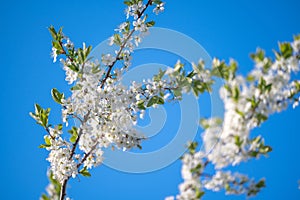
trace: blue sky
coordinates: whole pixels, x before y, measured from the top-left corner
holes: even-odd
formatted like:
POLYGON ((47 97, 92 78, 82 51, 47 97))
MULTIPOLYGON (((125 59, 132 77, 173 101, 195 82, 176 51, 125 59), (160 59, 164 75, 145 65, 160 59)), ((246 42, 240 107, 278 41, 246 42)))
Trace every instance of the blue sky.
MULTIPOLYGON (((95 46, 113 34, 113 30, 124 18, 122 0, 109 1, 89 0, 83 1, 19 1, 2 1, 0 3, 0 40, 1 44, 0 53, 2 71, 0 80, 1 90, 1 133, 0 150, 2 154, 0 168, 0 199, 38 199, 47 184, 46 171, 48 164, 46 160, 47 152, 36 147, 43 141, 43 130, 35 124, 28 114, 33 108, 33 104, 37 102, 46 107, 51 107, 54 113, 58 113, 60 109, 52 100, 50 90, 55 87, 63 90, 67 89, 63 72, 58 64, 53 64, 50 55, 51 48, 50 43, 51 39, 46 28, 50 25, 63 26, 66 34, 79 46, 83 42, 95 46)), ((172 29, 186 34, 201 44, 211 56, 224 59, 235 58, 240 64, 240 73, 246 73, 253 65, 249 58, 249 53, 255 51, 257 46, 265 49, 270 56, 273 48, 277 48, 277 41, 291 40, 293 34, 300 33, 299 19, 300 21, 299 2, 295 0, 235 1, 214 1, 204 0, 184 1, 174 0, 166 2, 166 10, 163 14, 155 18, 157 26, 172 29)), ((300 145, 299 122, 300 108, 294 110, 290 108, 279 115, 274 115, 256 132, 264 135, 267 143, 273 146, 273 151, 267 159, 263 158, 242 164, 236 169, 257 178, 266 177, 267 187, 255 199, 300 199, 300 192, 297 188, 297 181, 300 177, 300 145)), ((178 192, 177 185, 181 182, 180 173, 180 162, 176 162, 171 165, 159 171, 143 174, 131 174, 121 172, 102 166, 92 171, 93 177, 72 180, 68 189, 70 196, 75 199, 113 199, 146 199, 157 200, 178 192)), ((225 196, 223 192, 217 193, 209 193, 203 199, 243 199, 246 197, 225 196)), ((165 59, 165 64, 172 65, 178 59, 168 55, 158 56, 157 59, 165 59)), ((137 58, 136 64, 146 63, 152 59, 147 58, 137 58)), ((54 115, 50 120, 57 121, 54 115)), ((147 145, 152 146, 149 140, 147 145)))

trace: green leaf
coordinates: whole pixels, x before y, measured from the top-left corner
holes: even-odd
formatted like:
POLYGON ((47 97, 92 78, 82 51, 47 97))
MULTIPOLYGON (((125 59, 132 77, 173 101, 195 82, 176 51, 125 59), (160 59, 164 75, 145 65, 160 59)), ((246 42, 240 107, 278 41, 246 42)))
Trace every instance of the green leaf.
POLYGON ((257 157, 259 153, 256 151, 253 151, 249 152, 249 155, 252 157, 256 158, 257 157))
POLYGON ((198 97, 199 93, 199 91, 197 87, 192 87, 194 95, 197 97, 198 97))
POLYGON ((281 55, 286 59, 292 56, 293 54, 293 49, 290 43, 284 42, 286 43, 279 43, 279 48, 281 52, 281 55))
POLYGON ((114 34, 114 43, 120 46, 121 44, 122 46, 122 42, 121 37, 119 34, 114 34))
POLYGON ((261 179, 256 185, 257 188, 261 188, 266 187, 265 180, 263 179, 261 179))
POLYGON ((159 69, 159 73, 153 77, 153 80, 157 82, 160 81, 165 74, 166 71, 164 70, 159 69))
POLYGON ((77 135, 72 135, 70 139, 71 144, 72 143, 75 143, 78 137, 77 135))
POLYGON ((42 144, 38 146, 40 147, 38 148, 47 148, 51 146, 51 145, 46 144, 42 144))
POLYGON ((92 48, 91 44, 90 46, 87 46, 89 47, 85 49, 85 57, 87 58, 90 53, 92 49, 92 48))
POLYGON ((50 108, 45 109, 41 108, 42 107, 37 104, 35 104, 35 113, 29 112, 30 116, 34 118, 38 124, 46 128, 48 127, 48 117, 50 112, 50 108))
POLYGON ((184 64, 178 61, 175 65, 174 67, 174 71, 180 72, 182 70, 184 66, 184 64))
POLYGON ((229 184, 227 183, 225 183, 225 187, 224 187, 226 191, 230 191, 230 189, 231 189, 229 184))
POLYGON ((76 72, 79 72, 79 67, 74 64, 71 64, 66 67, 69 67, 72 71, 76 72))
POLYGON ((58 53, 56 54, 60 54, 62 51, 62 47, 59 41, 52 41, 52 46, 59 51, 56 52, 58 53))
POLYGON ((164 99, 160 97, 156 96, 154 96, 148 101, 147 106, 148 107, 150 107, 156 104, 164 104, 164 99))
POLYGON ((265 86, 265 91, 270 92, 271 88, 272 88, 272 84, 271 83, 265 86))
POLYGON ((254 53, 250 54, 250 57, 256 62, 261 62, 263 61, 265 57, 265 53, 264 50, 263 50, 259 48, 257 48, 256 53, 254 53))
POLYGON ((265 115, 260 113, 259 112, 256 116, 257 119, 259 124, 267 120, 269 118, 265 115))
POLYGON ((188 148, 191 154, 194 154, 196 151, 197 146, 198 148, 198 143, 196 142, 191 142, 188 144, 188 148))
POLYGON ((269 146, 264 146, 260 148, 259 151, 260 153, 265 154, 266 154, 272 151, 272 148, 269 146))
POLYGON ((45 136, 44 141, 45 139, 45 143, 48 145, 51 145, 51 141, 50 136, 45 136))
POLYGON ((62 130, 63 126, 62 124, 58 124, 57 127, 58 130, 62 130))
POLYGON ((199 173, 200 169, 201 171, 202 165, 200 164, 199 163, 196 167, 191 169, 190 172, 193 173, 199 173))
POLYGON ((141 100, 137 102, 137 107, 141 110, 146 110, 146 108, 144 104, 146 102, 143 100, 141 100))
POLYGON ((193 71, 191 71, 187 76, 188 78, 192 78, 193 76, 197 74, 198 73, 196 73, 193 71))
POLYGON ((255 77, 251 75, 248 75, 247 77, 247 81, 251 82, 255 81, 255 77))
POLYGON ((39 112, 40 114, 42 110, 43 110, 41 106, 39 104, 35 104, 35 114, 39 115, 39 112))
POLYGON ((129 32, 130 30, 130 21, 125 22, 127 23, 127 24, 125 28, 125 32, 129 32))
POLYGON ((251 104, 251 108, 254 109, 258 106, 259 102, 255 100, 257 99, 253 96, 252 98, 247 98, 246 100, 250 102, 251 104))
POLYGON ((92 67, 92 72, 93 74, 97 74, 97 73, 101 72, 100 67, 99 69, 100 65, 100 64, 96 65, 92 67))
POLYGON ((74 85, 76 86, 71 87, 71 91, 80 90, 82 89, 82 86, 79 84, 74 85))
POLYGON ((75 143, 78 137, 78 132, 76 127, 72 127, 72 129, 67 131, 71 134, 70 141, 70 142, 75 143))
POLYGON ((232 96, 235 102, 238 102, 240 94, 239 88, 237 87, 235 87, 232 91, 232 96))
POLYGON ((271 84, 267 84, 265 80, 262 78, 261 77, 258 87, 261 91, 262 92, 270 92, 271 88, 272 88, 272 84, 270 83, 271 84))
POLYGON ((64 93, 60 93, 56 88, 54 88, 51 90, 51 94, 54 101, 60 104, 62 104, 62 100, 64 99, 64 93))
POLYGON ((86 177, 90 177, 91 175, 87 169, 87 167, 83 167, 85 168, 81 169, 79 173, 86 177))
POLYGON ((179 89, 174 89, 173 92, 174 96, 177 97, 181 97, 182 95, 181 89, 177 88, 179 89))
POLYGON ((162 3, 162 1, 160 0, 152 0, 153 5, 154 4, 158 4, 157 5, 162 3))
POLYGON ((199 122, 202 128, 205 129, 209 128, 210 127, 208 123, 207 124, 207 119, 203 119, 205 118, 199 120, 201 121, 199 122))
POLYGON ((240 148, 243 143, 243 139, 242 141, 238 135, 236 135, 234 136, 235 142, 235 144, 240 148))
POLYGON ((300 40, 300 34, 296 35, 293 37, 295 41, 300 40))
POLYGON ((148 100, 147 107, 150 107, 156 104, 157 98, 157 96, 152 97, 149 101, 148 100))
POLYGON ((242 117, 244 118, 245 116, 245 114, 241 111, 237 109, 235 110, 237 114, 238 114, 242 117))
POLYGON ((196 188, 196 192, 195 196, 196 194, 196 199, 201 199, 201 197, 206 193, 204 191, 200 191, 200 189, 198 188, 196 188))
POLYGON ((215 66, 214 65, 211 73, 214 77, 215 76, 222 78, 226 80, 228 80, 230 76, 229 70, 230 68, 226 65, 224 61, 221 61, 219 65, 215 66))
POLYGON ((44 200, 50 200, 50 199, 46 194, 42 194, 41 199, 44 200))
POLYGON ((155 25, 155 21, 148 21, 150 22, 146 22, 146 26, 149 27, 151 27, 155 25))
MULTIPOLYGON (((198 96, 199 92, 201 94, 205 92, 206 91, 211 91, 211 84, 209 83, 205 83, 200 80, 194 79, 193 79, 191 83, 191 87, 193 90, 194 95, 197 96, 198 96)), ((186 79, 187 81, 185 85, 187 88, 190 84, 189 83, 190 79, 189 81, 190 78, 186 79)))
POLYGON ((164 103, 164 99, 160 97, 158 97, 157 104, 163 105, 164 103))
POLYGON ((53 39, 56 40, 57 34, 53 26, 51 25, 48 29, 53 39))
POLYGON ((129 1, 124 1, 123 3, 128 6, 134 5, 133 4, 133 2, 129 1))
POLYGON ((252 142, 256 143, 260 143, 262 139, 261 136, 259 136, 255 137, 253 140, 252 138, 252 142))
POLYGON ((84 62, 86 58, 83 50, 84 49, 78 48, 77 52, 78 56, 78 61, 80 64, 84 63, 84 62))

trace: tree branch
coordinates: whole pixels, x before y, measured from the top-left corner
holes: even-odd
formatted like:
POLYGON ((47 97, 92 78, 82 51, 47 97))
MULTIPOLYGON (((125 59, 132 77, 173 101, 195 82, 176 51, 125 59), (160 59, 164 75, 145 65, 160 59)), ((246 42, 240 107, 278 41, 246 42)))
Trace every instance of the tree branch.
POLYGON ((67 183, 69 179, 69 176, 68 178, 64 180, 62 184, 61 183, 60 197, 59 199, 62 200, 64 200, 66 195, 66 189, 67 183))
MULTIPOLYGON (((103 87, 106 81, 110 75, 112 69, 115 64, 119 58, 128 41, 132 35, 135 31, 135 29, 133 29, 127 37, 124 42, 121 46, 117 54, 116 58, 112 64, 108 66, 108 70, 105 76, 102 80, 100 84, 100 88, 104 88, 103 87)), ((60 200, 64 200, 66 195, 66 189, 68 181, 70 177, 68 177, 68 178, 64 180, 61 186, 60 199, 60 200)), ((82 134, 82 129, 81 129, 75 142, 73 145, 71 152, 70 158, 68 159, 72 159, 72 158, 75 153, 75 151, 80 139, 80 137, 82 134)), ((96 142, 96 143, 90 151, 88 152, 77 166, 77 168, 79 168, 92 152, 96 147, 99 143, 100 142, 96 142)), ((138 20, 141 17, 152 2, 152 0, 148 0, 148 1, 145 7, 142 11, 138 16, 138 20)), ((84 124, 88 119, 89 115, 91 111, 89 110, 87 114, 85 116, 83 120, 84 124)), ((72 63, 73 61, 73 59, 69 56, 67 54, 63 48, 63 50, 65 55, 69 58, 72 63)))
MULTIPOLYGON (((123 43, 120 47, 120 48, 116 56, 116 58, 111 65, 108 66, 108 70, 105 76, 102 80, 100 86, 100 88, 104 88, 103 87, 106 81, 110 75, 110 73, 113 67, 117 61, 118 60, 119 60, 120 55, 125 47, 125 46, 132 35, 135 31, 135 29, 133 29, 126 38, 123 43)), ((152 2, 152 0, 149 0, 146 5, 144 9, 143 9, 141 13, 139 13, 138 18, 138 19, 141 18, 141 17, 144 13, 148 7, 152 2)))

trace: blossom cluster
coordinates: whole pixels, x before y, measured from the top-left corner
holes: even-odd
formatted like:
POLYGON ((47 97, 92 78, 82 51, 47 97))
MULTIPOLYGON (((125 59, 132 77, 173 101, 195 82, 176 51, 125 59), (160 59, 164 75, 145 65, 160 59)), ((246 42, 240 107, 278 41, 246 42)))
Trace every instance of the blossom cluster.
POLYGON ((142 37, 148 33, 148 28, 154 25, 155 21, 148 21, 145 12, 148 7, 154 6, 153 12, 157 14, 163 11, 164 2, 148 0, 145 4, 143 0, 131 0, 123 2, 128 6, 125 11, 128 20, 120 25, 110 40, 110 45, 114 45, 118 47, 114 55, 110 54, 103 54, 100 62, 88 58, 93 47, 84 45, 80 48, 76 49, 70 39, 63 33, 61 27, 57 32, 52 25, 49 29, 53 39, 52 44, 52 53, 53 61, 56 62, 58 56, 65 56, 60 61, 66 74, 65 80, 71 85, 71 95, 68 97, 54 88, 51 93, 54 100, 62 106, 62 124, 55 126, 48 124, 48 117, 51 109, 43 109, 37 103, 35 113, 30 113, 37 123, 44 127, 48 134, 44 136, 45 143, 39 146, 50 151, 49 155, 47 159, 50 163, 50 180, 55 180, 59 185, 61 191, 53 191, 53 185, 50 184, 47 191, 48 195, 43 195, 41 199, 65 199, 65 190, 67 181, 72 177, 74 178, 79 174, 86 176, 91 176, 88 170, 102 163, 103 159, 103 148, 118 148, 126 150, 136 147, 141 148, 140 142, 145 137, 135 129, 138 116, 142 117, 147 107, 155 106, 162 103, 159 99, 158 92, 155 85, 160 84, 167 88, 167 83, 159 83, 150 81, 143 84, 132 83, 130 88, 125 87, 120 83, 120 79, 124 70, 130 65, 131 55, 135 47, 139 45, 142 37), (140 95, 146 96, 144 102, 146 107, 141 107, 140 95), (117 61, 122 61, 124 67, 118 68, 114 67, 117 61), (64 133, 67 129, 70 134, 67 138, 64 133), (75 125, 69 128, 69 124, 75 125), (69 120, 74 119, 75 123, 69 120))
MULTIPOLYGON (((264 52, 258 48, 257 53, 250 55, 255 63, 255 67, 246 78, 236 74, 237 68, 237 63, 232 60, 228 66, 224 61, 214 59, 209 78, 216 77, 221 77, 224 81, 224 85, 220 89, 220 96, 224 103, 225 110, 223 119, 214 117, 209 119, 204 119, 199 122, 204 129, 202 136, 203 145, 204 149, 197 151, 193 148, 192 155, 201 154, 202 158, 196 157, 188 163, 192 163, 203 162, 205 159, 207 163, 213 165, 216 171, 214 175, 204 173, 205 164, 196 170, 198 176, 196 181, 192 181, 187 178, 195 174, 195 169, 191 169, 187 167, 186 160, 191 157, 191 152, 186 153, 183 157, 182 176, 184 182, 179 185, 180 195, 176 195, 176 199, 200 199, 202 195, 195 198, 199 193, 199 191, 209 190, 218 191, 225 189, 227 194, 245 194, 248 196, 256 195, 265 185, 264 178, 256 182, 244 175, 221 170, 227 167, 236 165, 251 158, 257 158, 261 155, 265 155, 273 149, 269 146, 264 144, 263 136, 251 137, 251 130, 261 125, 272 114, 283 111, 289 104, 293 104, 294 109, 298 105, 300 88, 300 81, 296 80, 292 80, 292 75, 300 70, 300 37, 297 35, 292 43, 285 42, 279 44, 279 52, 275 52, 276 59, 266 58, 264 52)), ((174 199, 174 197, 168 197, 165 199, 174 199)))
MULTIPOLYGON (((204 159, 205 155, 200 151, 196 152, 192 151, 191 152, 184 155, 183 154, 182 161, 182 165, 181 174, 184 181, 184 182, 179 185, 180 194, 176 196, 176 199, 181 200, 195 200, 200 198, 204 194, 201 188, 202 188, 200 180, 200 176, 203 172, 204 168, 207 163, 204 162, 204 159)), ((190 147, 195 144, 191 143, 190 147)))
MULTIPOLYGON (((250 138, 250 131, 258 126, 267 119, 273 113, 282 111, 287 107, 289 103, 294 103, 294 99, 298 101, 297 93, 299 93, 299 81, 291 81, 292 73, 299 72, 299 48, 295 48, 299 42, 298 38, 292 43, 281 43, 279 46, 281 51, 276 53, 276 59, 273 63, 270 58, 265 58, 263 50, 259 50, 251 56, 255 62, 255 67, 246 78, 239 75, 235 75, 235 70, 229 73, 228 77, 225 81, 225 85, 220 90, 220 95, 223 100, 225 109, 223 124, 221 126, 221 131, 218 138, 219 140, 211 152, 209 148, 205 150, 209 158, 217 168, 223 168, 229 165, 235 165, 252 157, 257 157, 261 154, 267 153, 272 149, 264 144, 262 137, 250 138)), ((215 134, 210 132, 213 129, 207 129, 204 134, 204 143, 213 143, 205 138, 212 138, 206 135, 215 134)), ((213 68, 218 69, 222 63, 216 59, 213 64, 213 68)), ((235 66, 232 62, 228 68, 235 66)))

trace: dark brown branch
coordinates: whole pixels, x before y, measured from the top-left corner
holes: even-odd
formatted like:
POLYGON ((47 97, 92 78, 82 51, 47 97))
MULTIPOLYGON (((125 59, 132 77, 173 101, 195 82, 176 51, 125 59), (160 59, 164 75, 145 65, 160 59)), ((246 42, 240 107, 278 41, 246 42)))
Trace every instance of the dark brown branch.
POLYGON ((87 154, 85 154, 83 158, 80 162, 80 163, 77 164, 77 168, 79 168, 85 161, 89 156, 95 149, 99 143, 100 142, 96 142, 96 143, 87 154))
POLYGON ((67 59, 68 57, 70 61, 73 62, 74 62, 74 60, 71 56, 70 58, 70 55, 68 55, 64 48, 62 41, 59 41, 59 43, 62 49, 62 54, 66 55, 67 57, 67 59))
MULTIPOLYGON (((81 128, 78 134, 78 136, 74 144, 73 145, 70 156, 69 160, 70 159, 71 159, 75 153, 75 151, 79 141, 82 134, 83 129, 81 128)), ((91 110, 89 110, 84 117, 83 121, 81 123, 82 125, 87 122, 88 119, 90 114, 91 110)))
POLYGON ((66 179, 65 179, 61 185, 60 196, 60 200, 64 200, 66 195, 66 191, 67 181, 70 179, 68 178, 66 179))

